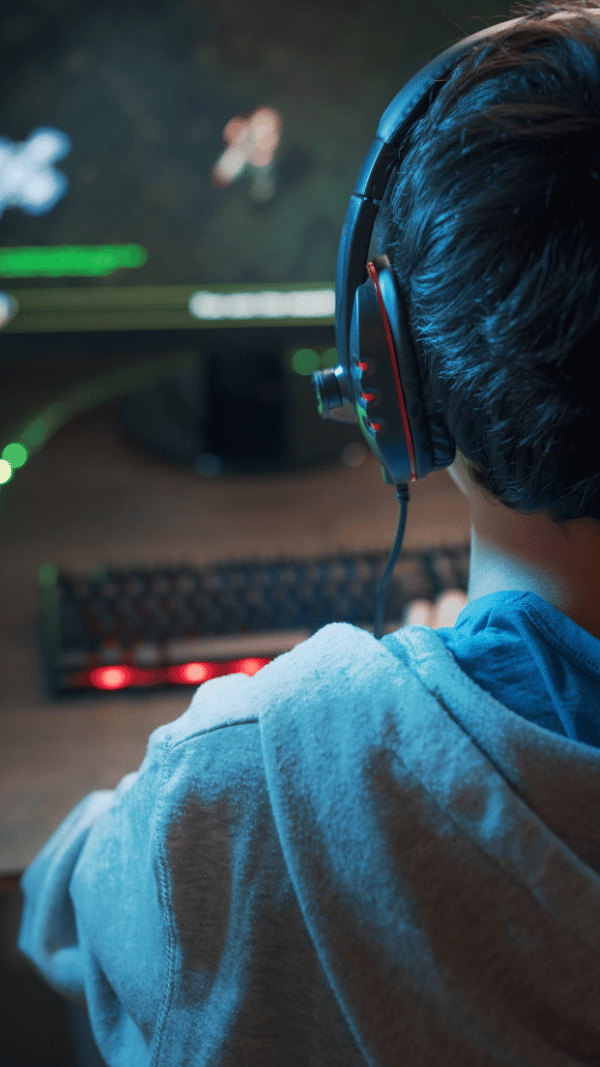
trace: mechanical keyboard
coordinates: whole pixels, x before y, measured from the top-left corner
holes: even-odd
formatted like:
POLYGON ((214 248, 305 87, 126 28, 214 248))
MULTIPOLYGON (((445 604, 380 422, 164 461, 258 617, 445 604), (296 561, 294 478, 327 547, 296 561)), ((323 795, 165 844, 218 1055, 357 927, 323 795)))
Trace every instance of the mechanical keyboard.
MULTIPOLYGON (((39 571, 42 646, 49 689, 56 695, 81 690, 114 690, 171 685, 195 685, 218 675, 242 671, 251 675, 272 659, 309 637, 327 623, 342 620, 373 632, 376 586, 388 560, 388 551, 341 552, 314 559, 273 557, 227 560, 200 567, 183 564, 133 568, 99 567, 85 575, 72 575, 48 564, 39 571)), ((416 599, 432 600, 447 589, 468 589, 469 544, 401 552, 386 589, 385 633, 400 627, 407 604, 416 599)))

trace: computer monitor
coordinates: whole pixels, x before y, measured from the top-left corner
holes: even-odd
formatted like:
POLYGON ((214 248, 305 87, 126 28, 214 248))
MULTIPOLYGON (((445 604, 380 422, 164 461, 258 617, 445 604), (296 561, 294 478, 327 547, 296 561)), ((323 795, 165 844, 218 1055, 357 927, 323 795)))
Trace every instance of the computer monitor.
MULTIPOLYGON (((420 7, 384 0, 377 5, 299 0, 285 6, 273 0, 216 3, 200 0, 3 0, 0 22, 0 359, 71 361, 75 384, 100 366, 113 372, 149 360, 149 387, 161 359, 183 374, 188 363, 199 368, 195 385, 188 376, 184 391, 213 389, 208 408, 227 403, 227 384, 241 377, 250 405, 271 404, 272 426, 295 423, 294 403, 305 407, 309 442, 297 451, 297 462, 313 462, 352 438, 354 431, 313 418, 308 377, 315 368, 336 363, 333 326, 335 257, 349 194, 381 112, 402 83, 434 54, 475 25, 457 26, 449 15, 423 17, 420 7)), ((211 454, 216 444, 198 439, 188 450, 211 454)), ((281 430, 279 463, 293 462, 281 430)), ((240 410, 229 397, 230 423, 238 424, 240 410)), ((214 439, 223 423, 218 418, 210 432, 214 439)))

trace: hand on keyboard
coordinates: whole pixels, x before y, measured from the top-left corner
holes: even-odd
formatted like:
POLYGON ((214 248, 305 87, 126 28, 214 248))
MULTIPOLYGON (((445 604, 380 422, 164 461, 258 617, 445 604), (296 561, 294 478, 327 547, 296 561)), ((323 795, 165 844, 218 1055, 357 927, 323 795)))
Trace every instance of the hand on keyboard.
POLYGON ((435 629, 454 626, 457 616, 467 603, 467 594, 455 588, 444 592, 438 596, 434 602, 424 599, 413 600, 407 606, 403 619, 403 625, 426 625, 435 629))

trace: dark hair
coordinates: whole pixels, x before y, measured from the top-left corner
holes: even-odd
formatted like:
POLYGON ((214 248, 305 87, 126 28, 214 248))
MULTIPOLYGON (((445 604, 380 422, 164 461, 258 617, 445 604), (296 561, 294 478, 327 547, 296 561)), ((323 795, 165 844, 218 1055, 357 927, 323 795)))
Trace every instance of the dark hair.
POLYGON ((408 149, 382 212, 386 249, 407 299, 413 333, 422 364, 426 401, 441 411, 478 484, 507 506, 524 513, 547 510, 556 523, 584 516, 600 519, 600 18, 585 11, 600 8, 600 1, 570 2, 515 9, 523 21, 491 41, 481 43, 454 68, 425 115, 408 134, 408 149), (554 12, 573 12, 573 18, 548 20, 554 12))

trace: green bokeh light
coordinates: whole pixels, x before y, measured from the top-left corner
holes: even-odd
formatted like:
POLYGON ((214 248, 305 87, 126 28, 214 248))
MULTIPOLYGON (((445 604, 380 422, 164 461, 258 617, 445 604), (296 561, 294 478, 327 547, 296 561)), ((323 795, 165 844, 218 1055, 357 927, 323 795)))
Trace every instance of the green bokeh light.
POLYGON ((296 351, 293 355, 291 360, 292 366, 295 372, 301 375, 309 375, 318 369, 320 362, 318 354, 313 349, 304 348, 296 351))
POLYGON ((28 451, 22 444, 15 442, 7 445, 2 452, 2 459, 8 462, 13 470, 22 467, 26 462, 28 458, 28 451))

